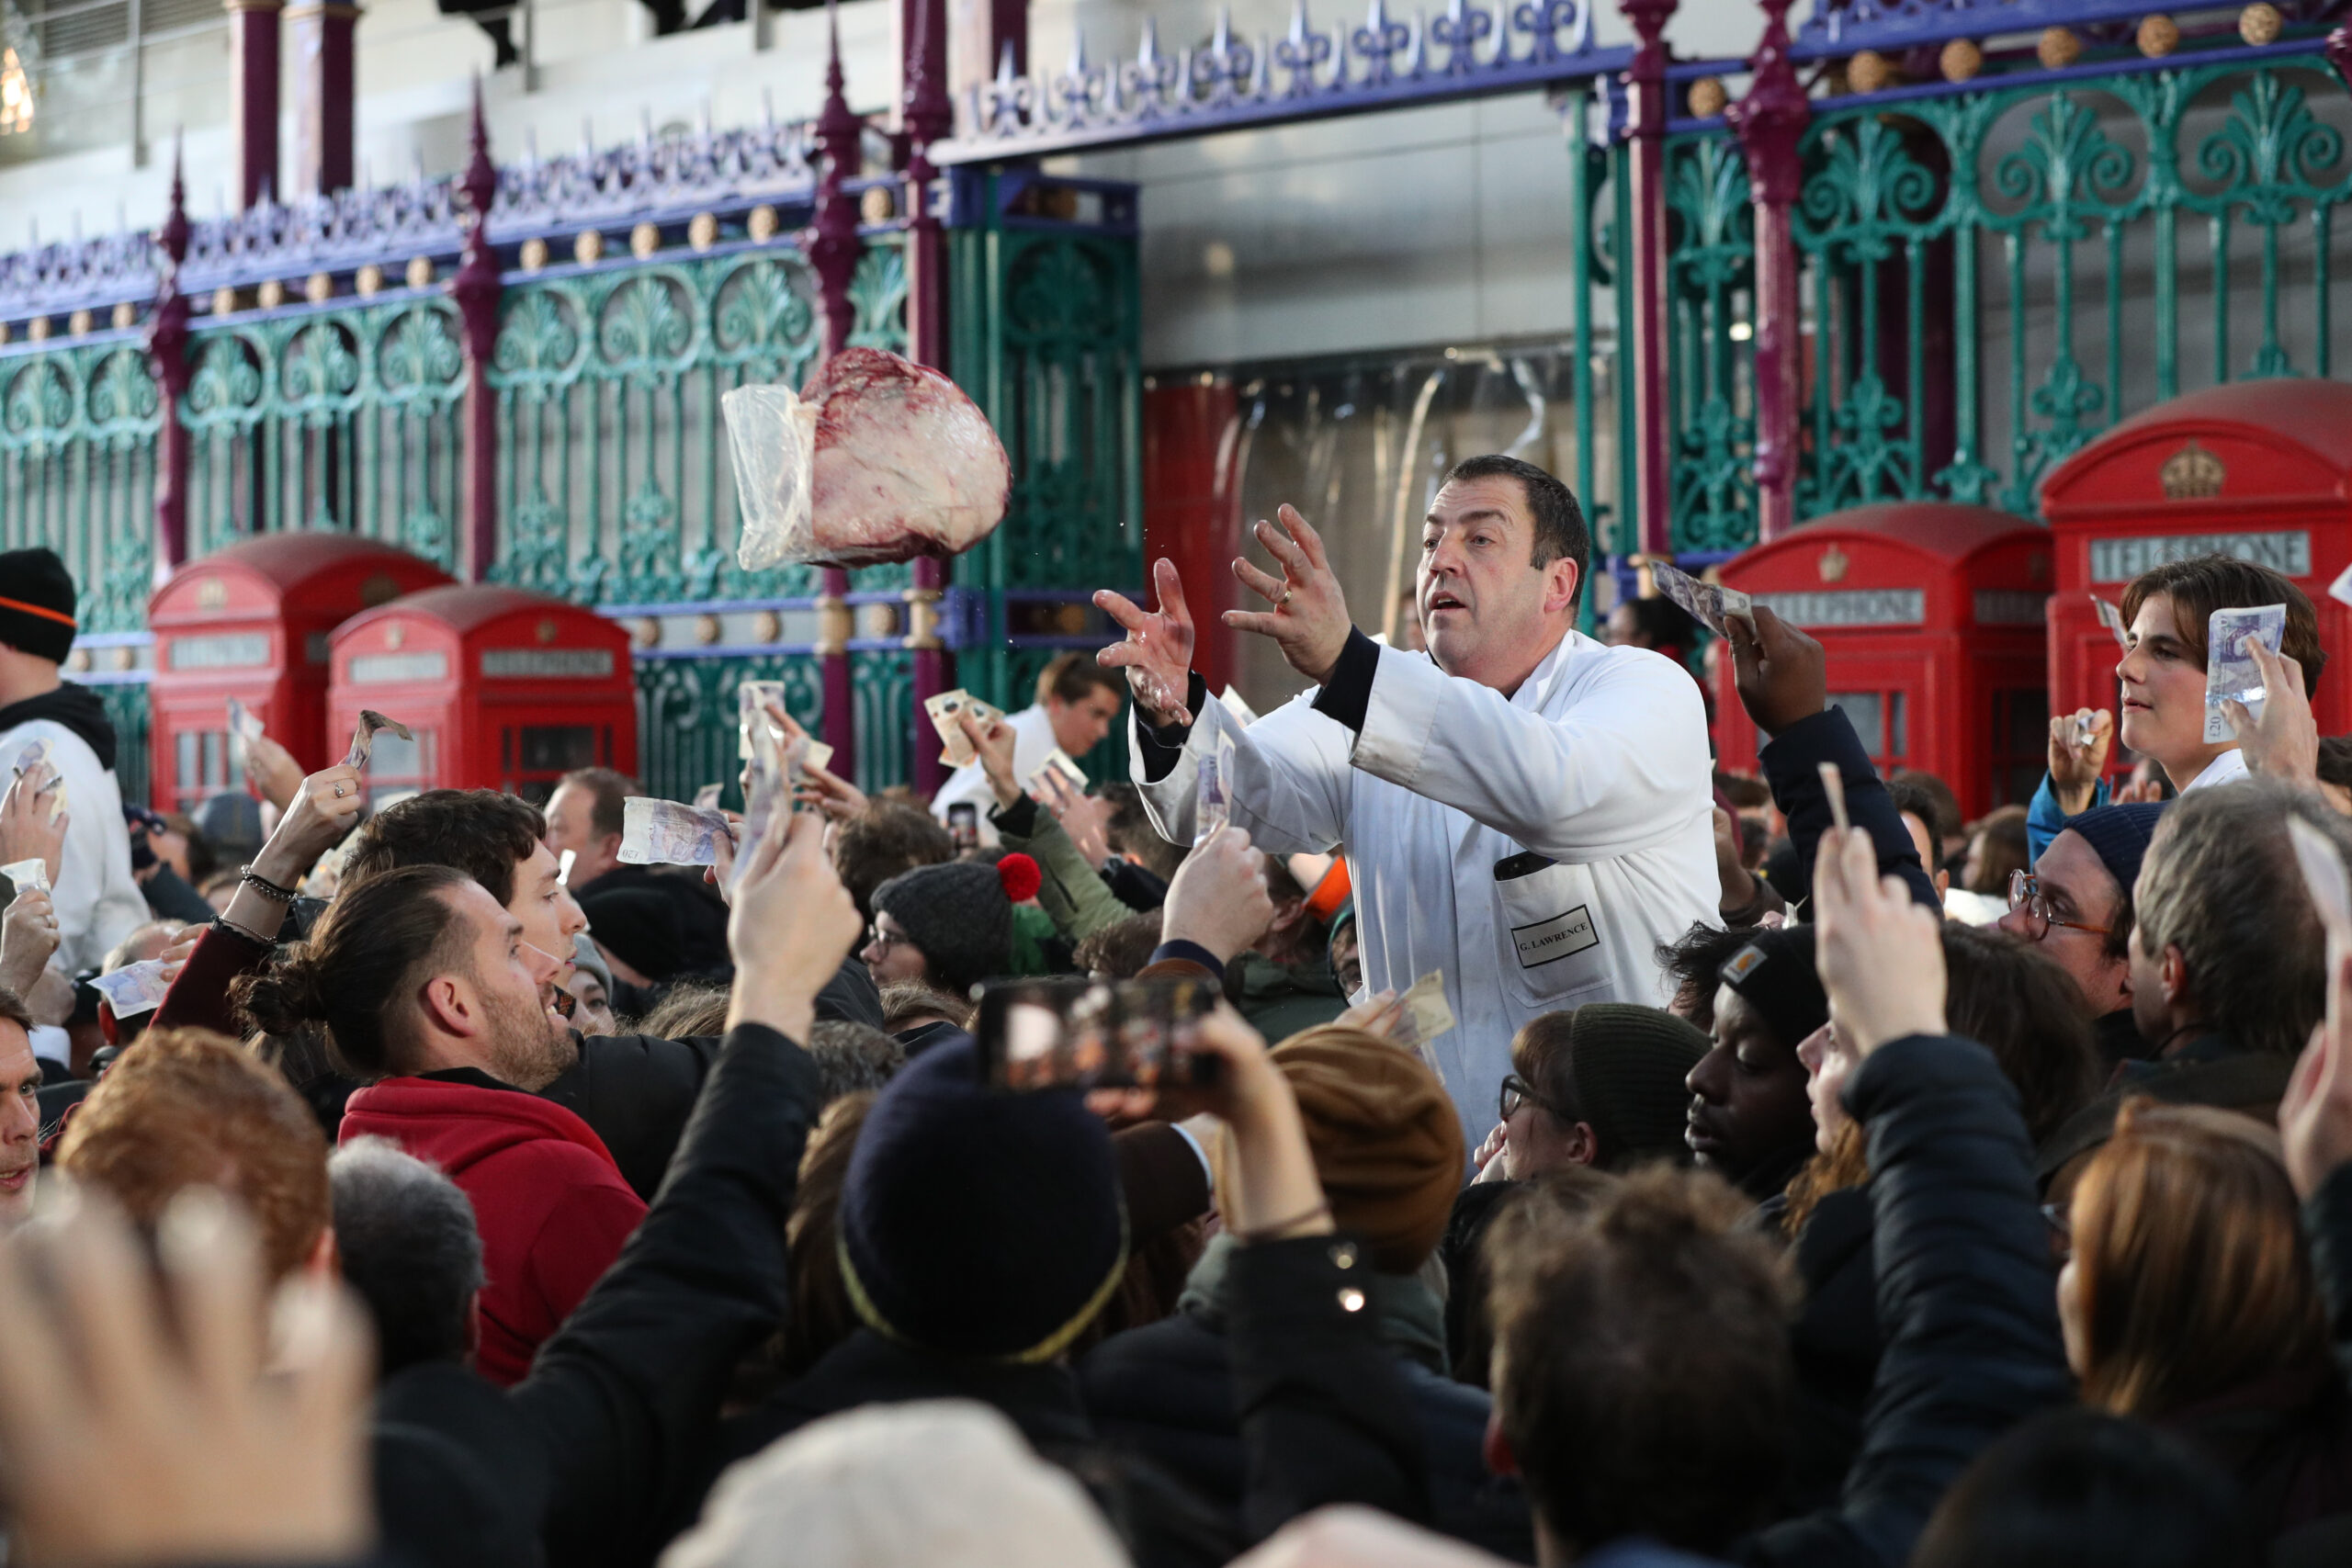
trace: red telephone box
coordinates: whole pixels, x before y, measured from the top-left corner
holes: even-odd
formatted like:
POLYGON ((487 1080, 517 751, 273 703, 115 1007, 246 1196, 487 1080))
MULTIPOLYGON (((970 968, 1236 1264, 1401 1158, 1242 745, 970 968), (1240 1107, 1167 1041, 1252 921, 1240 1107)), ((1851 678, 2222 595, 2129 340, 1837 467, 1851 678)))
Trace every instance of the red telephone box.
POLYGON ((228 742, 225 700, 237 696, 307 772, 327 765, 331 752, 325 722, 329 632, 355 613, 451 580, 431 562, 378 541, 331 532, 296 532, 249 538, 181 568, 150 600, 149 623, 156 640, 152 703, 152 800, 158 810, 186 809, 222 790, 243 787, 242 772, 228 742))
MULTIPOLYGON (((2093 595, 2119 604, 2131 579, 2162 562, 2214 552, 2263 564, 2295 581, 2317 606, 2320 639, 2334 663, 2352 652, 2352 611, 2327 595, 2326 588, 2352 559, 2352 385, 2312 379, 2275 378, 2227 384, 2177 398, 2124 421, 2052 471, 2041 496, 2056 546, 2057 589, 2048 630, 2052 702, 2056 711, 2115 706, 2119 648, 2097 617, 2093 595)), ((2327 679, 2315 695, 2315 716, 2323 734, 2352 730, 2352 701, 2342 680, 2327 679)))
POLYGON ((562 773, 579 767, 607 766, 634 774, 638 761, 637 695, 628 632, 603 616, 555 598, 495 585, 468 584, 431 589, 354 616, 333 633, 327 716, 333 733, 348 740, 363 708, 374 709, 412 728, 413 743, 381 731, 375 739, 368 773, 372 807, 431 787, 491 787, 543 803, 562 773))
MULTIPOLYGON (((1724 565, 1720 578, 1819 639, 1826 649, 1830 700, 1846 712, 1883 774, 1903 766, 1934 773, 1951 785, 1968 817, 2030 798, 2045 762, 2048 702, 2042 624, 2052 581, 2050 534, 2033 523, 1989 508, 1935 502, 1896 502, 1856 508, 1818 518, 1724 565)), ((1728 767, 1753 768, 1759 739, 1738 701, 1728 659, 1720 662, 1719 755, 1728 767)))

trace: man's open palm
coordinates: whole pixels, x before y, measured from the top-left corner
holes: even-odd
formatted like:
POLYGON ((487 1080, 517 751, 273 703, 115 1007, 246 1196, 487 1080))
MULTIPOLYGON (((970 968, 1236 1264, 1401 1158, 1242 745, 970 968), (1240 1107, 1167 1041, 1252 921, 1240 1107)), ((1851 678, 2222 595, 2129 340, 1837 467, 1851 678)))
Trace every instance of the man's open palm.
POLYGON ((1097 591, 1092 602, 1126 630, 1126 639, 1099 652, 1098 662, 1105 668, 1125 669, 1136 702, 1156 725, 1188 724, 1192 716, 1186 705, 1194 645, 1194 630, 1174 562, 1162 557, 1154 566, 1154 581, 1159 604, 1159 612, 1148 612, 1114 591, 1097 591))

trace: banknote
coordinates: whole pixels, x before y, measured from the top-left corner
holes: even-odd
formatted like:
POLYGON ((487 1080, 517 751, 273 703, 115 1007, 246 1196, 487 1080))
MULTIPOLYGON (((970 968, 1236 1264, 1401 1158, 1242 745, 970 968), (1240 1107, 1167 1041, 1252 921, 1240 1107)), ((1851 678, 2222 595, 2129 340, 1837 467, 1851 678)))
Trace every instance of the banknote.
POLYGON ((22 775, 49 760, 51 742, 45 738, 36 738, 26 744, 14 760, 12 764, 14 775, 22 775))
POLYGON ((712 865, 718 863, 718 839, 731 832, 728 818, 716 809, 703 809, 662 798, 631 796, 625 799, 622 840, 618 852, 619 861, 631 864, 712 865))
POLYGON ((252 743, 263 738, 265 731, 263 724, 238 697, 231 696, 226 699, 227 719, 232 751, 240 773, 250 772, 249 756, 252 743))
POLYGON ((1399 1019, 1388 1035, 1394 1044, 1415 1051, 1433 1072, 1442 1072, 1431 1048, 1432 1041, 1454 1028, 1456 1021, 1446 999, 1442 971, 1433 970, 1421 976, 1399 1000, 1399 1019))
POLYGON ((109 1004, 118 1019, 125 1019, 155 1010, 169 990, 172 982, 163 975, 166 964, 161 959, 138 962, 92 978, 91 984, 109 1004))
POLYGON ((1002 711, 960 688, 926 698, 924 705, 944 743, 943 762, 960 768, 977 760, 978 753, 962 731, 957 716, 967 710, 983 730, 1004 716, 1002 711))
POLYGON ((1831 811, 1834 826, 1842 833, 1850 828, 1844 793, 1842 773, 1836 762, 1823 762, 1818 765, 1818 772, 1831 811))
POLYGON ((52 890, 45 862, 37 858, 17 861, 0 866, 0 879, 6 879, 18 893, 29 886, 47 892, 52 890))
POLYGON ((1086 794, 1087 780, 1082 771, 1066 752, 1057 746, 1023 784, 1024 793, 1050 805, 1069 797, 1086 794))
POLYGON ((1717 636, 1728 637, 1727 620, 1732 617, 1753 619, 1751 596, 1742 592, 1696 579, 1663 560, 1648 557, 1645 562, 1659 592, 1717 636))
POLYGON ((747 680, 739 683, 739 761, 748 761, 752 758, 751 729, 753 715, 762 713, 770 702, 781 709, 786 704, 784 681, 747 680), (741 694, 748 692, 753 694, 748 703, 741 694))
POLYGON ((2352 565, 2348 567, 2331 582, 2327 592, 2331 597, 2348 605, 2352 605, 2352 565))
POLYGON ((709 810, 717 807, 725 787, 723 783, 714 783, 701 786, 695 793, 692 804, 698 810, 709 810))
POLYGON ((413 741, 414 735, 406 725, 373 710, 362 709, 349 750, 345 760, 345 765, 357 769, 366 769, 371 757, 374 733, 389 729, 403 740, 413 741))
MULTIPOLYGON (((752 737, 752 755, 745 766, 744 780, 745 808, 737 842, 747 847, 760 842, 776 811, 792 809, 792 791, 797 784, 808 744, 806 737, 796 737, 788 743, 780 740, 772 724, 751 722, 751 709, 756 699, 747 693, 738 698, 744 711, 743 731, 752 737)), ((729 875, 730 886, 741 874, 750 857, 742 854, 735 859, 729 875)))
POLYGON ((2257 639, 2275 655, 2281 647, 2287 609, 2283 604, 2263 606, 2223 608, 2213 611, 2209 621, 2207 670, 2206 715, 2203 739, 2209 743, 2233 740, 2234 733, 2222 703, 2233 698, 2244 704, 2252 718, 2258 722, 2263 709, 2265 691, 2260 670, 2246 647, 2257 639))
POLYGON ((1229 714, 1244 728, 1255 723, 1260 716, 1232 684, 1228 683, 1218 699, 1229 714))
POLYGON ((2130 633, 2118 604, 2094 595, 2093 602, 2100 624, 2110 632, 2121 650, 2128 653, 2132 646, 2130 633))
POLYGON ((2352 877, 2333 840, 2323 831, 2299 817, 2290 816, 2287 820, 2288 831, 2304 882, 2335 952, 2341 953, 2352 950, 2352 877))
POLYGON ((1215 757, 1201 769, 1196 784, 1196 803, 1194 845, 1202 844, 1228 824, 1230 816, 1230 784, 1234 763, 1234 747, 1230 735, 1220 735, 1215 757))

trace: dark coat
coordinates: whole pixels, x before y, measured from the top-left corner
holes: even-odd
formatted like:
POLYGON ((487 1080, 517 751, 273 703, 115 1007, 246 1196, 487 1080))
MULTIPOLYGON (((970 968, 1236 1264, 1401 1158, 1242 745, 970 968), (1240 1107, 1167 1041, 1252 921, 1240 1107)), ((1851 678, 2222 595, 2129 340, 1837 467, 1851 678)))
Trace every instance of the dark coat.
POLYGON ((1835 763, 1839 769, 1849 823, 1870 833, 1877 852, 1881 874, 1902 878, 1917 902, 1940 912, 1930 869, 1921 865, 1916 846, 1870 756, 1843 711, 1833 706, 1792 724, 1766 743, 1758 755, 1775 802, 1786 818, 1792 870, 1774 869, 1770 876, 1792 910, 1801 909, 1809 899, 1812 870, 1819 838, 1835 821, 1818 770, 1822 763, 1835 763))
POLYGON ((2015 1091, 1985 1048, 1957 1037, 1913 1036, 1886 1043, 1862 1061, 1843 1089, 1847 1108, 1867 1130, 1875 1273, 1875 1314, 1883 1338, 1860 1448, 1836 1506, 1776 1525, 1742 1543, 1736 1555, 1749 1564, 1894 1568, 1906 1561, 1928 1516, 1959 1474, 1994 1440, 2029 1416, 2074 1399, 2055 1307, 2055 1276, 2033 1179, 2030 1145, 2015 1091))
POLYGON ((2123 1100, 2143 1094, 2167 1104, 2196 1104, 2237 1111, 2273 1127, 2294 1063, 2293 1057, 2238 1050, 2219 1035, 2204 1035, 2157 1059, 2122 1061, 2107 1090, 2059 1125, 2037 1152, 2037 1175, 2052 1201, 2065 1202, 2089 1157, 2109 1140, 2123 1100))
MULTIPOLYGON (((1078 1369, 1085 1405, 1106 1440, 1144 1455, 1236 1517, 1242 1507, 1246 1465, 1222 1312, 1196 1288, 1175 1315, 1113 1337, 1090 1353, 1078 1369)), ((1524 1495, 1515 1483, 1491 1476, 1483 1461, 1483 1441, 1492 1404, 1487 1393, 1442 1375, 1442 1345, 1430 1345, 1419 1357, 1387 1345, 1411 1401, 1430 1482, 1432 1527, 1447 1534, 1523 1562, 1534 1561, 1532 1526, 1524 1495)), ((1382 1285, 1429 1292, 1414 1280, 1383 1280, 1382 1285)))
POLYGON ((1833 1506, 1861 1444, 1865 1417, 1882 1349, 1876 1308, 1872 1207, 1867 1185, 1831 1191, 1816 1203, 1793 1244, 1792 1256, 1805 1295, 1790 1334, 1797 1376, 1796 1433, 1790 1473, 1782 1493, 1784 1512, 1794 1515, 1833 1506))
POLYGON ((784 1228, 821 1093, 814 1061, 775 1031, 750 1024, 730 1032, 714 1065, 666 1186, 615 1265, 540 1351, 527 1379, 502 1394, 458 1368, 411 1367, 387 1381, 376 1408, 378 1502, 386 1548, 413 1568, 531 1563, 515 1541, 544 1541, 546 1562, 565 1568, 650 1563, 664 1541, 660 1524, 699 1503, 696 1485, 736 1363, 782 1323, 786 1278, 784 1228))
POLYGON ((717 1452, 719 1464, 757 1451, 810 1421, 863 1404, 965 1397, 989 1404, 1009 1417, 1043 1457, 1068 1469, 1088 1487, 1142 1568, 1223 1564, 1245 1540, 1263 1537, 1298 1515, 1330 1504, 1362 1503, 1419 1522, 1430 1515, 1420 1436, 1405 1387, 1366 1314, 1343 1306, 1356 1257, 1330 1236, 1310 1236, 1238 1248, 1229 1267, 1228 1377, 1238 1394, 1244 1454, 1244 1495, 1238 1533, 1228 1514, 1142 1457, 1104 1442, 1081 1399, 1079 1379, 1066 1364, 1013 1365, 937 1356, 861 1331, 826 1355, 808 1373, 730 1425, 717 1452))
POLYGON ((634 864, 618 864, 572 892, 582 901, 596 893, 629 889, 650 891, 668 900, 677 912, 681 942, 681 973, 721 976, 731 973, 732 962, 727 937, 729 908, 717 891, 702 881, 699 874, 634 864))

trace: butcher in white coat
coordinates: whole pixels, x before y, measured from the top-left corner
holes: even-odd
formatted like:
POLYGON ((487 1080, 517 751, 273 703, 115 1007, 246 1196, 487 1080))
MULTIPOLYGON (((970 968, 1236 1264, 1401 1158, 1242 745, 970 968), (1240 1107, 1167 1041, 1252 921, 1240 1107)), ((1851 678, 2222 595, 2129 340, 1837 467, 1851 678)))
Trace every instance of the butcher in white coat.
POLYGON ((1227 735, 1233 742, 1230 820, 1276 853, 1345 850, 1355 896, 1366 990, 1404 990, 1429 970, 1442 971, 1457 1027, 1431 1045, 1473 1146, 1492 1126, 1516 1029, 1540 1014, 1604 999, 1661 1006, 1666 995, 1654 949, 1717 917, 1720 889, 1712 833, 1712 773, 1702 694, 1687 672, 1650 650, 1605 647, 1573 628, 1591 546, 1574 495, 1549 473, 1512 457, 1468 458, 1450 474, 1426 516, 1415 592, 1428 652, 1382 647, 1354 627, 1317 533, 1291 507, 1254 532, 1282 569, 1279 578, 1238 559, 1234 572, 1272 608, 1226 613, 1227 625, 1269 637, 1317 687, 1245 729, 1190 671, 1194 633, 1172 562, 1156 563, 1156 614, 1106 591, 1095 599, 1129 634, 1100 660, 1126 670, 1136 700, 1132 769, 1160 831, 1175 842, 1192 841, 1198 776, 1227 735))

